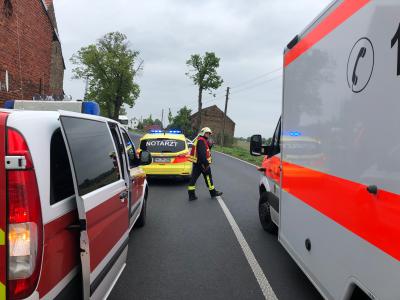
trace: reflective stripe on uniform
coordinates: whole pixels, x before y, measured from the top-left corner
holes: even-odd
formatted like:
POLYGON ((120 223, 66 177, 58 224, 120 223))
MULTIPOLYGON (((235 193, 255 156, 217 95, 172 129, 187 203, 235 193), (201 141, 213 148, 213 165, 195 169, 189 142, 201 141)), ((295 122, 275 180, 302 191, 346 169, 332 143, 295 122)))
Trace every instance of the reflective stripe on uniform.
POLYGON ((0 246, 6 245, 5 244, 5 235, 4 231, 0 229, 0 246))
POLYGON ((211 180, 209 175, 206 176, 209 189, 210 190, 214 190, 215 189, 214 185, 211 184, 211 180))
POLYGON ((191 191, 193 191, 197 188, 194 186, 188 186, 188 190, 191 191))

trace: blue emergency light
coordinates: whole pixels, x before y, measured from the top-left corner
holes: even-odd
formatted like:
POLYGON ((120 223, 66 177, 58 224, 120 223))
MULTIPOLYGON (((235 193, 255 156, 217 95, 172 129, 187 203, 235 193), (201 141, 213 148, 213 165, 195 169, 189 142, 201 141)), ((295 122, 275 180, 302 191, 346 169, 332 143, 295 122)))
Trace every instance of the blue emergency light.
POLYGON ((100 115, 100 108, 98 103, 91 101, 86 101, 82 102, 82 113, 93 115, 100 115))
POLYGON ((290 131, 289 134, 289 136, 296 137, 298 137, 302 135, 302 133, 298 131, 290 131))
POLYGON ((14 100, 6 100, 4 104, 4 108, 9 109, 13 109, 14 107, 14 100))
POLYGON ((180 130, 169 130, 168 133, 173 134, 182 134, 182 131, 180 130))
POLYGON ((150 133, 155 134, 163 133, 163 131, 161 130, 150 130, 150 133))

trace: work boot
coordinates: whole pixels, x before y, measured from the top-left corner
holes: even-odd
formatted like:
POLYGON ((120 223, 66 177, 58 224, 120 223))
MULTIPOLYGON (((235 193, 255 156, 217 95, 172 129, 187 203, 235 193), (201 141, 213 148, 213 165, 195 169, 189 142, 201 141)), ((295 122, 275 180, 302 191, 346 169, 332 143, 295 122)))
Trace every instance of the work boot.
POLYGON ((218 196, 220 196, 224 193, 215 189, 214 189, 210 191, 210 194, 212 198, 214 198, 218 196))
POLYGON ((188 192, 189 196, 189 201, 193 201, 198 199, 198 198, 195 193, 195 191, 190 191, 188 192))

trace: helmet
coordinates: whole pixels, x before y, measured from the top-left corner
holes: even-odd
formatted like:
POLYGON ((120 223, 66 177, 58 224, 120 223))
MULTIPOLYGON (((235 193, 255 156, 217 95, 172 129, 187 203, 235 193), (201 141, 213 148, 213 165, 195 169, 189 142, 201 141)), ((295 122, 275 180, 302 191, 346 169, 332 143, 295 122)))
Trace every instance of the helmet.
POLYGON ((212 134, 212 130, 208 127, 203 127, 205 128, 202 128, 199 134, 200 136, 204 136, 207 132, 208 133, 212 134))

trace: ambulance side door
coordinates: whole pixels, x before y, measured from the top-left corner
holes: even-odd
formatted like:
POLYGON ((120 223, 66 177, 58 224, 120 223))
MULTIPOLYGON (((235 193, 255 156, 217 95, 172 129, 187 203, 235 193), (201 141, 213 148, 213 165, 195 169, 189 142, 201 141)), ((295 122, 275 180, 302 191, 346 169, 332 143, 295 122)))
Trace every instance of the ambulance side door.
POLYGON ((128 160, 130 179, 131 202, 130 211, 130 218, 133 219, 140 211, 139 209, 140 205, 140 201, 143 197, 145 176, 145 172, 140 168, 140 160, 136 152, 136 149, 134 144, 125 130, 122 130, 122 133, 124 141, 126 154, 128 160))
POLYGON ((118 147, 114 141, 110 128, 105 120, 96 117, 68 112, 60 112, 60 119, 64 138, 67 145, 70 162, 73 172, 73 179, 79 217, 79 224, 75 224, 80 233, 80 241, 83 284, 83 299, 98 299, 103 298, 110 292, 115 280, 123 269, 126 262, 128 243, 128 232, 129 228, 128 213, 127 188, 124 180, 122 162, 118 147))
MULTIPOLYGON (((281 156, 280 151, 281 151, 280 147, 281 135, 281 120, 280 118, 276 128, 274 134, 272 138, 271 145, 274 150, 272 156, 268 158, 265 166, 266 170, 266 176, 272 193, 279 199, 280 195, 281 169, 281 156)), ((276 211, 279 212, 279 202, 271 204, 276 211)))

